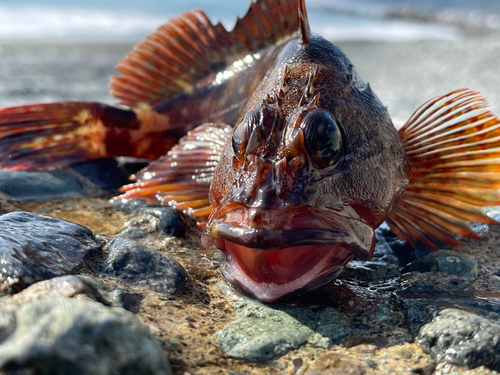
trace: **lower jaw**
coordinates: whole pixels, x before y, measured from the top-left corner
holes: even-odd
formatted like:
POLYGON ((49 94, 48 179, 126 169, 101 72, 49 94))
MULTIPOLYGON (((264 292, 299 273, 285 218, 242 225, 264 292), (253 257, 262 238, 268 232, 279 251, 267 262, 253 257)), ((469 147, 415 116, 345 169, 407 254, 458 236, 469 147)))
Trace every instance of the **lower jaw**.
MULTIPOLYGON (((317 250, 311 249, 315 254, 305 261, 296 265, 300 269, 291 269, 283 276, 283 267, 276 267, 280 269, 279 273, 274 272, 274 266, 265 263, 254 265, 254 270, 258 269, 257 273, 250 271, 245 263, 240 260, 226 240, 224 255, 220 269, 225 279, 234 286, 245 294, 267 303, 293 297, 303 292, 318 288, 328 283, 338 276, 345 265, 352 259, 353 255, 349 250, 338 246, 316 246, 317 250)), ((262 250, 243 248, 247 251, 261 252, 262 250)), ((292 251, 296 248, 287 248, 278 251, 292 251)))

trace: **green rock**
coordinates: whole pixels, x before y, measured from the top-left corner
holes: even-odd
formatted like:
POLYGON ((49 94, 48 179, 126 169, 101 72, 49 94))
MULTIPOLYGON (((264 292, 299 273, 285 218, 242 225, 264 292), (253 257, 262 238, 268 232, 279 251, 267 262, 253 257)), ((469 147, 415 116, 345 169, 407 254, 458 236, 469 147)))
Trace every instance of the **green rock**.
POLYGON ((350 334, 350 329, 346 322, 338 312, 331 308, 308 307, 270 306, 248 301, 235 303, 237 318, 218 333, 218 337, 221 347, 228 356, 249 361, 258 362, 268 360, 282 355, 306 342, 316 346, 327 348, 350 334))

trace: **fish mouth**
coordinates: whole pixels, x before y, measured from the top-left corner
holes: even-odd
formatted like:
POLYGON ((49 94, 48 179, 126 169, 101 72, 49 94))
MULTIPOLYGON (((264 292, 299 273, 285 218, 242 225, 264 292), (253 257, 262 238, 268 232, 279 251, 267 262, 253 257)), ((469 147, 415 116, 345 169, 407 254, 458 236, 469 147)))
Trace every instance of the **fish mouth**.
POLYGON ((355 256, 361 259, 369 259, 373 252, 375 241, 374 230, 364 222, 332 210, 319 209, 309 206, 283 208, 279 209, 267 209, 230 205, 218 207, 212 214, 202 236, 202 242, 205 247, 214 245, 224 253, 221 269, 223 275, 229 282, 245 293, 265 302, 271 302, 297 294, 301 291, 313 289, 328 283, 340 273, 344 265, 355 256))

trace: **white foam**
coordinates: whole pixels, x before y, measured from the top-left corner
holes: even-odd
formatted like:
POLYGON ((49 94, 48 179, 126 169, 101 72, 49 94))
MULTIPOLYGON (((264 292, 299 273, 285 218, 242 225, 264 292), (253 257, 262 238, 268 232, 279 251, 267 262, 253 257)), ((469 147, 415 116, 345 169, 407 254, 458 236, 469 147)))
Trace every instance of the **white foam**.
POLYGON ((135 14, 105 11, 92 11, 75 8, 67 9, 6 6, 0 6, 0 40, 9 41, 49 41, 56 40, 113 41, 117 40, 130 41, 139 40, 152 31, 161 24, 167 21, 168 16, 151 16, 140 14, 135 14))
MULTIPOLYGON (((0 5, 0 41, 92 41, 111 42, 115 41, 138 42, 170 18, 185 10, 197 7, 203 8, 214 21, 221 20, 226 27, 232 28, 237 15, 243 16, 245 7, 238 1, 222 9, 196 0, 190 0, 185 5, 186 9, 177 3, 173 7, 168 7, 168 13, 160 11, 152 12, 147 6, 139 11, 121 9, 111 10, 94 10, 66 7, 49 7, 20 5, 0 5)), ((372 40, 405 41, 423 39, 455 39, 459 37, 457 29, 447 26, 433 25, 422 23, 384 20, 380 18, 381 8, 362 1, 357 1, 345 8, 345 2, 334 1, 330 3, 327 11, 323 10, 322 0, 308 0, 310 24, 313 31, 333 41, 354 40, 372 40)))

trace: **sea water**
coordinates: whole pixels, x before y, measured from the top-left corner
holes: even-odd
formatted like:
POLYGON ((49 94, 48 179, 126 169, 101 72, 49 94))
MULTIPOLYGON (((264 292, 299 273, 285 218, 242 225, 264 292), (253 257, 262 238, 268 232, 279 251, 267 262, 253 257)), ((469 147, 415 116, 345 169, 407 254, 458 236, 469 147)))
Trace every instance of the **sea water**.
MULTIPOLYGON (((234 24, 236 15, 243 16, 248 7, 249 0, 180 0, 168 1, 146 0, 137 1, 115 0, 88 0, 84 1, 68 0, 1 0, 0 5, 0 41, 110 42, 137 42, 161 24, 182 12, 197 8, 204 9, 213 21, 220 21, 230 29, 234 24)), ((337 40, 389 40, 403 41, 421 39, 457 39, 468 29, 480 29, 494 31, 500 30, 500 2, 496 0, 477 0, 473 2, 462 0, 451 1, 442 0, 306 0, 312 29, 323 36, 337 40)))

